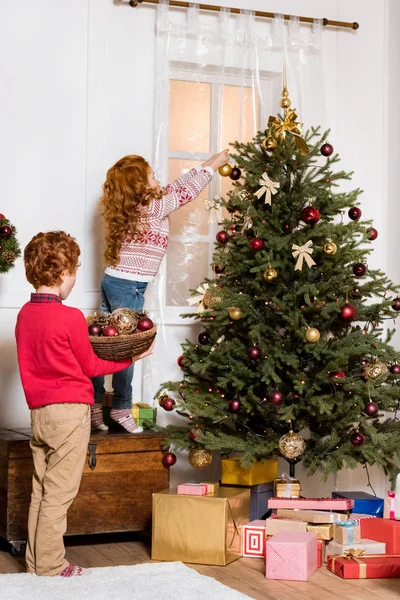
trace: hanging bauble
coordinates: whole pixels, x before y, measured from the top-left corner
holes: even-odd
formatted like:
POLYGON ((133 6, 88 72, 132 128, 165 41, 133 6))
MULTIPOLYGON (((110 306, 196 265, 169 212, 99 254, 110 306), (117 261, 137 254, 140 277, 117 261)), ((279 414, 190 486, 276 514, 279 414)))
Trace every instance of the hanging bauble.
POLYGON ((192 448, 189 453, 188 457, 188 461, 192 467, 199 468, 203 468, 211 464, 212 460, 212 453, 208 450, 204 448, 192 448))
POLYGON ((11 236, 13 232, 12 228, 10 226, 6 225, 5 225, 1 227, 0 228, 0 237, 7 238, 11 236))
POLYGON ((306 340, 310 343, 315 343, 319 341, 320 337, 320 333, 318 329, 316 328, 308 328, 305 334, 305 336, 306 340))
POLYGON ((379 410, 379 406, 374 402, 370 401, 365 404, 364 408, 364 412, 367 416, 372 417, 376 416, 378 414, 379 410))
POLYGON ((374 228, 370 228, 367 232, 367 236, 369 240, 373 241, 377 239, 378 235, 378 231, 374 228))
POLYGON ((330 241, 329 241, 325 243, 323 247, 323 251, 326 256, 332 256, 336 254, 337 250, 337 246, 334 242, 330 241))
POLYGON ((391 305, 393 310, 398 311, 400 311, 400 297, 394 298, 391 305))
POLYGON ((231 172, 229 176, 232 180, 236 181, 237 180, 241 177, 241 171, 238 167, 234 167, 231 172))
POLYGON ((327 157, 331 156, 334 150, 333 146, 331 144, 327 143, 326 143, 321 146, 320 151, 323 156, 327 157))
POLYGON ((366 273, 368 269, 367 265, 364 263, 357 263, 353 265, 353 272, 355 276, 360 277, 364 276, 366 273))
POLYGON ((365 437, 363 433, 357 431, 357 432, 352 433, 350 437, 350 441, 353 446, 358 447, 362 446, 365 442, 365 437))
POLYGON ((293 432, 291 428, 289 433, 282 436, 279 441, 279 445, 280 451, 283 456, 288 459, 293 459, 297 458, 302 455, 305 449, 306 444, 304 438, 298 433, 293 432))
POLYGON ((391 373, 396 375, 400 375, 400 364, 394 363, 396 364, 391 365, 390 370, 391 373))
POLYGON ((228 402, 229 410, 231 413, 236 413, 240 411, 241 407, 241 403, 239 399, 235 398, 231 400, 228 402))
POLYGON ((109 324, 111 318, 111 314, 109 313, 104 313, 100 311, 93 311, 91 314, 86 317, 86 322, 88 326, 94 323, 99 323, 101 327, 104 327, 105 325, 109 324))
POLYGON ((178 366, 182 369, 183 369, 185 365, 184 362, 184 356, 182 355, 178 357, 177 362, 178 366))
POLYGON ((345 383, 346 377, 344 372, 342 371, 335 371, 330 373, 330 378, 333 383, 340 385, 344 383, 345 383))
POLYGON ((213 286, 208 288, 205 293, 203 299, 203 304, 207 309, 211 309, 215 307, 215 305, 222 301, 223 297, 221 288, 217 286, 213 286))
POLYGON ((254 251, 259 251, 263 248, 264 244, 263 240, 260 238, 254 238, 250 240, 249 245, 250 243, 250 248, 254 251))
POLYGON ((208 344, 210 339, 210 334, 207 332, 201 332, 198 336, 198 340, 199 344, 204 345, 208 344))
POLYGON ((248 349, 248 358, 252 360, 259 360, 261 356, 261 350, 258 348, 254 346, 248 349))
POLYGON ((387 365, 378 360, 367 365, 364 369, 364 377, 367 381, 372 380, 372 381, 387 374, 388 370, 387 365))
POLYGON ((90 336, 98 336, 100 335, 102 331, 102 327, 100 323, 95 322, 88 326, 88 332, 90 336))
POLYGON ((176 403, 174 399, 170 397, 166 396, 162 401, 161 406, 165 411, 169 412, 173 410, 176 403))
POLYGON ((320 212, 317 207, 312 206, 308 206, 302 211, 301 215, 301 219, 305 224, 310 225, 315 225, 320 219, 320 212))
POLYGON ((175 454, 171 452, 164 452, 162 459, 162 463, 164 467, 169 467, 173 466, 176 462, 177 458, 175 454))
POLYGON ((283 400, 284 397, 282 392, 281 392, 277 390, 275 391, 270 393, 269 396, 270 401, 275 405, 276 405, 280 404, 283 400))
POLYGON ((362 212, 360 208, 358 207, 351 207, 348 212, 348 215, 350 219, 355 221, 359 220, 362 214, 362 212))
POLYGON ((112 312, 111 316, 110 323, 117 328, 120 334, 131 334, 137 328, 138 322, 137 314, 135 311, 128 308, 118 308, 112 312))
POLYGON ((273 151, 277 146, 277 141, 274 137, 270 136, 268 136, 263 142, 263 148, 267 151, 273 151))
POLYGON ((214 265, 214 272, 219 275, 220 274, 221 274, 225 271, 225 267, 220 265, 214 265))
POLYGON ((4 214, 0 213, 0 220, 5 220, 6 218, 4 214))
POLYGON ((270 267, 266 269, 263 274, 263 279, 264 277, 265 281, 270 282, 274 281, 277 277, 278 275, 278 271, 275 269, 271 267, 270 267))
POLYGON ((137 325, 137 329, 140 331, 147 331, 153 328, 154 325, 152 320, 151 319, 147 317, 143 317, 138 321, 137 325))
POLYGON ((241 317, 242 319, 242 313, 240 309, 236 307, 231 307, 228 312, 229 316, 232 320, 239 320, 241 317))
POLYGON ((226 163, 226 164, 220 167, 219 167, 218 171, 221 176, 226 177, 230 176, 230 175, 232 171, 232 166, 228 163, 226 163))
POLYGON ((343 321, 348 322, 354 321, 356 317, 357 312, 355 306, 349 303, 346 303, 341 309, 340 316, 343 321))
POLYGON ((225 244, 228 241, 229 237, 228 233, 225 231, 218 231, 216 235, 216 241, 221 244, 225 244))
POLYGON ((102 333, 105 337, 111 337, 118 336, 118 331, 115 326, 109 325, 107 325, 103 328, 102 333))

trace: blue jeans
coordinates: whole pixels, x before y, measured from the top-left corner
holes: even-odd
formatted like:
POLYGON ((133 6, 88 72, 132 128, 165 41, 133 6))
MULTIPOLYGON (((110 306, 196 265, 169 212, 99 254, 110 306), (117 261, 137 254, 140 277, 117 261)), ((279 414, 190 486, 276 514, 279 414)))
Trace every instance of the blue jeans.
MULTIPOLYGON (((144 304, 144 294, 147 287, 147 283, 128 280, 110 276, 105 274, 101 282, 101 311, 110 313, 119 308, 125 307, 134 310, 139 311, 143 310, 144 304)), ((132 382, 134 371, 134 364, 126 369, 113 375, 112 382, 114 393, 112 407, 118 409, 126 409, 131 407, 132 399, 132 382)), ((104 392, 104 377, 100 376, 92 379, 94 390, 95 403, 101 403, 101 397, 104 392)))

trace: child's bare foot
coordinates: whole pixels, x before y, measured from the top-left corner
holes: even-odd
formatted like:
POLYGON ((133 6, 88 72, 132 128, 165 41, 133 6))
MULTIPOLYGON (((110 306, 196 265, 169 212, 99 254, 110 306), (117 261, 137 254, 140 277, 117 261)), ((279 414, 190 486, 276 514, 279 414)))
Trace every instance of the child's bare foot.
POLYGON ((71 564, 70 564, 62 570, 58 575, 58 576, 67 577, 82 576, 83 575, 85 571, 82 567, 71 564))

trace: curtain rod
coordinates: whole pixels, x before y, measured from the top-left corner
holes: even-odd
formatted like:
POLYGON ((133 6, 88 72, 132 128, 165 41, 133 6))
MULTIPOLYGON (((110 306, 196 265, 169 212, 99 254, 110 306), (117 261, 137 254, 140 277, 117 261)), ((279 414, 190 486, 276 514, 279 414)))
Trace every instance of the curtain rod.
MULTIPOLYGON (((332 20, 324 18, 322 20, 323 26, 340 27, 355 30, 359 29, 359 23, 355 22, 348 22, 332 20)), ((119 0, 121 3, 126 4, 134 8, 144 3, 156 5, 159 4, 159 0, 119 0)), ((180 8, 188 8, 193 4, 188 2, 177 0, 169 0, 169 6, 180 8)), ((260 11, 254 11, 256 17, 271 19, 275 18, 276 14, 275 13, 260 11)), ((217 5, 199 4, 198 5, 201 10, 215 11, 213 12, 219 11, 222 7, 217 5)), ((299 22, 313 24, 316 19, 311 17, 298 16, 299 22)), ((234 8, 229 8, 229 11, 233 14, 240 14, 242 9, 234 8)), ((285 15, 282 16, 286 20, 290 20, 295 15, 285 15)))

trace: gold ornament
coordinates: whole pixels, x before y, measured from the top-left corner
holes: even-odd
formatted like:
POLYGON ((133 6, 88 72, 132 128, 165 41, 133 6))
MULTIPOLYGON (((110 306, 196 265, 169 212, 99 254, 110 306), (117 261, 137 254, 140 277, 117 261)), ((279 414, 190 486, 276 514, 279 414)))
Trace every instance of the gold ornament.
POLYGON ((371 363, 365 367, 364 372, 364 376, 366 380, 374 380, 388 373, 388 369, 386 365, 378 360, 372 363, 371 363))
POLYGON ((285 116, 283 121, 279 117, 269 116, 268 126, 276 137, 282 140, 286 137, 286 133, 289 133, 293 135, 296 146, 300 153, 305 154, 309 154, 309 149, 304 139, 300 136, 303 124, 296 121, 297 119, 297 115, 290 107, 287 111, 285 108, 285 116))
POLYGON ((117 329, 120 334, 131 334, 136 329, 138 321, 137 313, 133 310, 126 308, 119 308, 114 311, 111 315, 110 324, 114 325, 117 329))
POLYGON ((263 142, 263 146, 266 151, 273 151, 277 146, 277 141, 274 137, 270 136, 268 136, 263 142))
POLYGON ((229 312, 228 310, 229 317, 233 320, 239 320, 241 317, 242 319, 242 313, 240 309, 236 307, 230 307, 229 312))
POLYGON ((304 452, 306 445, 304 438, 298 433, 294 433, 292 429, 290 429, 289 433, 282 436, 279 441, 279 446, 281 453, 285 458, 290 459, 294 459, 300 456, 304 452))
POLYGON ((209 287, 204 294, 203 303, 206 308, 209 309, 215 308, 215 304, 221 302, 223 298, 221 288, 217 286, 213 287, 209 287))
POLYGON ((320 333, 318 329, 316 328, 308 328, 306 332, 305 337, 307 341, 311 343, 315 343, 319 341, 320 337, 320 333))
POLYGON ((218 171, 221 176, 226 177, 230 176, 230 175, 232 172, 232 166, 228 163, 226 163, 226 164, 220 167, 219 167, 218 171))
POLYGON ((266 269, 263 274, 264 279, 268 282, 272 282, 273 281, 277 278, 278 274, 278 271, 275 269, 271 267, 270 267, 266 269))
POLYGON ((86 322, 88 326, 89 326, 94 323, 98 323, 103 327, 108 324, 109 324, 111 316, 112 315, 108 313, 104 313, 100 311, 95 311, 86 317, 86 322))
POLYGON ((323 251, 326 256, 332 256, 336 254, 337 250, 337 246, 334 242, 330 241, 327 241, 323 247, 323 251))
POLYGON ((170 396, 165 392, 158 398, 158 403, 161 407, 162 405, 164 400, 170 396))
POLYGON ((204 448, 192 448, 189 453, 188 457, 188 461, 192 467, 199 468, 203 468, 211 464, 212 460, 212 453, 208 450, 204 448))

